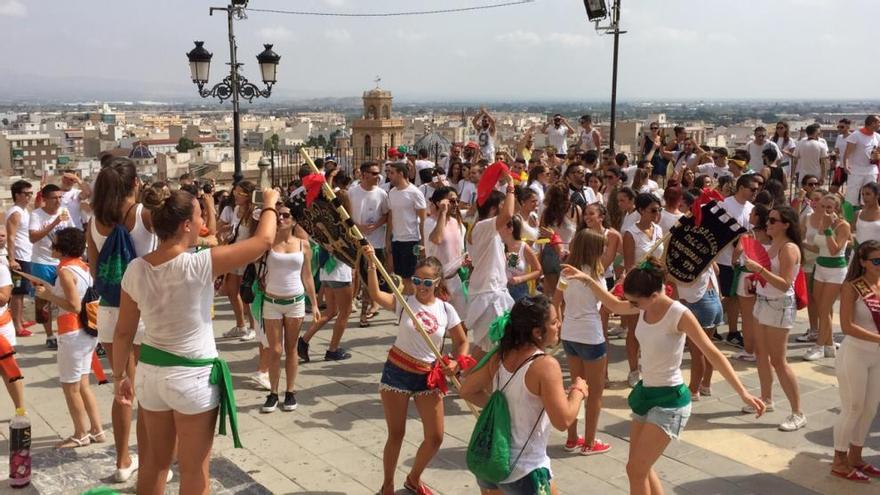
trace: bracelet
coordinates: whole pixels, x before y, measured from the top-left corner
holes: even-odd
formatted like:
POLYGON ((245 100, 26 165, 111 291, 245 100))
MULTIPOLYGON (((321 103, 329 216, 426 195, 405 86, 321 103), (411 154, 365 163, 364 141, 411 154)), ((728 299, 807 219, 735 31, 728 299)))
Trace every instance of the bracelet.
POLYGON ((114 382, 117 382, 122 380, 126 378, 126 376, 124 375, 112 375, 112 378, 114 382))
POLYGON ((826 228, 824 231, 824 235, 828 237, 832 236, 834 235, 834 231, 830 228, 826 228))
POLYGON ((271 207, 267 208, 263 208, 261 211, 260 216, 262 217, 263 214, 268 211, 271 211, 275 213, 276 217, 278 217, 278 213, 276 209, 271 207))

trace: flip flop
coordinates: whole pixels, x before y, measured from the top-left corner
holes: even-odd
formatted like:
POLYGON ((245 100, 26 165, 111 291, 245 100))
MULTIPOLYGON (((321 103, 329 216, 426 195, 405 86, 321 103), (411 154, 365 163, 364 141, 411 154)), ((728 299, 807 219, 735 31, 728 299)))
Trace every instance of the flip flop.
POLYGON ((84 447, 90 445, 91 441, 89 433, 83 437, 78 439, 73 436, 72 435, 55 446, 56 449, 63 449, 84 447))
POLYGON ((372 319, 377 316, 379 312, 377 311, 373 311, 369 312, 365 315, 366 319, 372 319))
POLYGON ((89 438, 92 443, 105 443, 106 441, 105 431, 101 430, 100 432, 94 433, 89 433, 88 436, 89 438))
POLYGON ((879 469, 871 464, 865 462, 865 464, 855 467, 864 474, 868 476, 876 478, 880 478, 880 469, 879 469))
POLYGON ((848 473, 844 473, 832 470, 831 471, 831 475, 850 481, 860 483, 870 483, 870 478, 859 470, 860 469, 853 468, 848 473))
POLYGON ((359 323, 359 327, 362 328, 366 328, 371 326, 371 323, 367 321, 360 321, 359 323))

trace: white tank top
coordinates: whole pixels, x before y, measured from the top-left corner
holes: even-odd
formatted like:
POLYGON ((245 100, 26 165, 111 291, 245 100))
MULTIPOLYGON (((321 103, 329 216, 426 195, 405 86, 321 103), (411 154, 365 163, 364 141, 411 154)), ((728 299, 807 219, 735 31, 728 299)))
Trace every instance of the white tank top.
POLYGON ((677 386, 684 383, 680 369, 686 337, 685 333, 678 330, 679 320, 688 309, 678 301, 674 301, 663 317, 657 323, 647 323, 644 318, 644 311, 640 312, 635 332, 641 351, 640 359, 642 378, 644 386, 651 387, 677 386))
MULTIPOLYGON (((135 224, 133 229, 129 232, 137 257, 141 257, 155 250, 158 245, 158 240, 155 234, 149 231, 144 224, 142 217, 143 205, 139 203, 134 207, 135 215, 135 224)), ((90 222, 91 234, 97 250, 99 254, 108 236, 101 235, 97 229, 96 222, 90 222)))
POLYGON ((585 129, 581 129, 580 134, 581 145, 581 149, 585 151, 597 149, 596 145, 593 139, 593 130, 587 131, 585 129))
POLYGON ((265 289, 266 293, 280 297, 290 297, 300 295, 304 293, 304 288, 301 278, 301 271, 304 260, 304 254, 302 251, 291 253, 280 253, 271 248, 268 253, 266 261, 267 269, 265 281, 266 286, 265 289))
MULTIPOLYGON (((795 264, 793 268, 792 279, 792 283, 786 291, 782 291, 768 283, 764 285, 758 283, 756 287, 756 293, 761 296, 773 299, 785 296, 794 296, 794 288, 793 288, 795 277, 799 268, 799 265, 795 264)), ((780 266, 778 252, 777 255, 771 258, 771 272, 783 276, 780 272, 780 266)))
POLYGON ((510 251, 506 252, 506 269, 508 277, 520 276, 526 274, 526 261, 524 257, 524 249, 526 246, 525 242, 521 241, 518 249, 515 253, 510 251), (511 263, 514 253, 516 257, 516 262, 514 266, 511 266, 511 263))
MULTIPOLYGON (((635 224, 630 227, 628 231, 633 237, 635 249, 634 256, 635 262, 639 262, 657 241, 663 237, 662 229, 658 224, 654 223, 651 238, 647 235, 635 224)), ((661 244, 653 251, 653 257, 662 258, 663 250, 663 245, 661 244)))
POLYGON ((14 205, 7 211, 5 219, 7 222, 12 214, 19 213, 19 223, 14 242, 15 248, 14 257, 18 260, 30 262, 32 255, 32 244, 29 237, 30 213, 27 209, 14 205))
MULTIPOLYGON (((498 370, 494 384, 493 391, 502 387, 510 380, 502 392, 508 403, 511 423, 510 461, 513 462, 520 455, 509 477, 501 483, 511 483, 524 477, 534 470, 540 468, 550 469, 550 459, 546 451, 550 432, 548 415, 544 413, 544 407, 541 398, 528 390, 525 383, 525 377, 534 360, 522 366, 511 379, 513 373, 507 370, 502 363, 498 370)), ((536 350, 535 354, 542 353, 536 350)))
MULTIPOLYGON (((78 299, 82 299, 87 289, 92 286, 93 282, 90 273, 79 266, 75 265, 66 265, 59 270, 65 270, 73 273, 77 291, 78 299)), ((65 296, 61 282, 60 277, 58 277, 52 289, 52 294, 58 297, 65 298, 65 296)), ((60 311, 58 315, 69 313, 65 311, 60 311)))
MULTIPOLYGON (((561 336, 563 340, 592 345, 597 345, 605 342, 599 310, 600 303, 591 289, 582 283, 570 283, 563 293, 565 304, 561 336)), ((585 267, 580 268, 585 271, 590 271, 585 267)))
POLYGON ((835 253, 830 252, 827 244, 826 237, 823 232, 816 232, 811 240, 819 249, 818 256, 825 257, 843 257, 849 241, 845 241, 838 251, 835 253))
POLYGON ((880 239, 880 220, 866 221, 859 218, 856 224, 856 231, 855 238, 860 244, 870 240, 876 240, 880 239))

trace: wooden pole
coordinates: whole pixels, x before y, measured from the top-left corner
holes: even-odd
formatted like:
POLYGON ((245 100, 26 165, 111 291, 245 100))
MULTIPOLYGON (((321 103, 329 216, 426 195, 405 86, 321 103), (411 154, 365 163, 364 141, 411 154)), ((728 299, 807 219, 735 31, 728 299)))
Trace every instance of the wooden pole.
MULTIPOLYGON (((406 301, 398 286, 394 282, 384 266, 373 251, 370 259, 386 283, 391 288, 397 302, 412 320, 415 328, 438 360, 442 360, 442 354, 430 338, 412 309, 406 301)), ((369 245, 369 241, 365 238, 357 226, 351 220, 350 216, 341 203, 336 202, 336 196, 329 184, 325 181, 322 185, 322 190, 326 198, 331 201, 345 224, 350 224, 349 232, 361 246, 369 245)), ((300 154, 313 173, 320 173, 313 161, 304 149, 300 149, 300 154)), ((450 376, 453 386, 460 391, 461 385, 456 376, 450 376)), ((474 405, 466 401, 469 408, 476 418, 479 415, 474 405)))

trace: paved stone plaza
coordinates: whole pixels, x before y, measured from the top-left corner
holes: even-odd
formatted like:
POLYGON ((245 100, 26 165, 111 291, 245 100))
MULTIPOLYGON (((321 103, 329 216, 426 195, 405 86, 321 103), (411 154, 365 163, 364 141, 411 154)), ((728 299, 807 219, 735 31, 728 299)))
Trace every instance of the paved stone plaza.
MULTIPOLYGON (((244 449, 233 449, 230 437, 216 437, 212 465, 213 493, 373 494, 381 484, 381 452, 385 437, 385 426, 378 391, 378 381, 387 350, 394 340, 395 331, 390 313, 382 311, 371 328, 360 329, 354 319, 342 343, 355 357, 342 363, 326 363, 321 360, 330 331, 325 329, 312 342, 312 363, 301 366, 297 387, 299 407, 295 412, 259 413, 266 392, 257 390, 246 378, 256 367, 256 344, 222 340, 218 347, 233 371, 244 449)), ((855 495, 880 493, 880 482, 858 486, 829 476, 832 447, 831 429, 838 410, 838 397, 832 359, 807 364, 798 358, 806 344, 794 344, 789 348, 808 419, 807 428, 789 434, 775 429, 789 409, 780 388, 776 388, 777 411, 759 419, 739 413, 741 403, 717 373, 712 396, 694 404, 694 413, 680 442, 671 445, 656 466, 669 494, 840 494, 855 495)), ((110 479, 114 467, 112 441, 72 451, 56 452, 51 446, 71 433, 71 425, 58 381, 54 352, 46 349, 40 334, 20 340, 18 359, 24 370, 28 411, 33 424, 34 476, 31 488, 16 493, 71 494, 104 484, 126 493, 134 493, 133 483, 112 486, 110 479)), ((625 468, 628 446, 628 410, 625 399, 628 389, 619 382, 626 377, 622 340, 612 340, 611 387, 606 393, 599 435, 614 446, 607 455, 583 457, 563 452, 564 433, 555 432, 550 447, 554 476, 562 493, 624 494, 628 490, 625 468)), ((453 395, 447 397, 446 434, 443 446, 422 479, 438 493, 451 495, 480 493, 465 466, 465 448, 475 421, 462 401, 453 395)), ((399 492, 421 437, 421 427, 413 407, 396 482, 399 492)), ((0 394, 2 465, 7 465, 8 421, 13 408, 6 394, 0 394)), ((880 465, 880 420, 875 422, 865 450, 866 459, 880 465)), ((96 388, 105 428, 110 429, 111 384, 96 388)), ((231 327, 229 306, 218 298, 216 336, 231 327)), ((754 366, 736 362, 735 366, 746 384, 756 392, 758 381, 754 366)), ((1 481, 0 493, 14 492, 1 481)), ((176 494, 178 486, 172 482, 167 491, 176 494)), ((735 349, 722 346, 723 353, 732 355, 735 349)))

